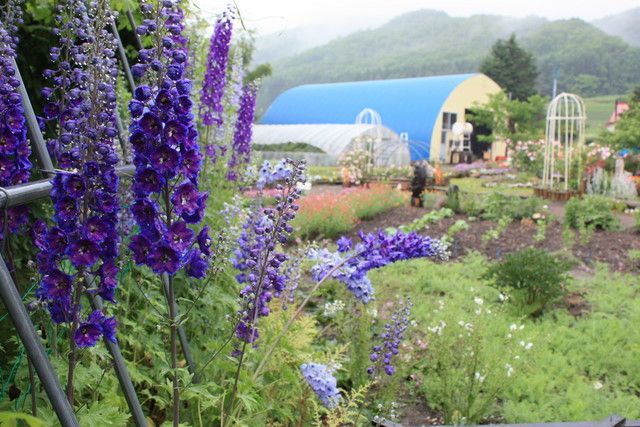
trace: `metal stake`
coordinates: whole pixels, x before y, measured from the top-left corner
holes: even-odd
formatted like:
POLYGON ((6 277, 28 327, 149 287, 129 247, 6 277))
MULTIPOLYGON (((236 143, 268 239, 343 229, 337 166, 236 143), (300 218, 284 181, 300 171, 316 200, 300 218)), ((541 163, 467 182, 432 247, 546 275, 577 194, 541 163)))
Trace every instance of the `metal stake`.
POLYGON ((29 357, 33 364, 47 395, 60 422, 63 427, 80 427, 72 408, 64 393, 56 375, 33 325, 2 256, 0 254, 0 296, 5 306, 29 357))
POLYGON ((135 81, 131 72, 129 62, 126 56, 126 52, 120 38, 116 23, 113 20, 111 23, 111 30, 117 42, 118 46, 118 50, 122 65, 127 79, 132 92, 132 94, 136 87, 135 81))
MULTIPOLYGON (((178 325, 178 334, 183 354, 187 363, 188 371, 194 376, 192 382, 197 384, 198 380, 196 376, 196 367, 195 362, 190 351, 190 348, 186 333, 182 325, 178 325)), ((168 297, 169 293, 169 281, 168 276, 165 272, 162 276, 163 286, 164 293, 168 303, 169 301, 168 297)), ((174 311, 178 318, 179 312, 176 305, 174 311)))
MULTIPOLYGON (((139 427, 147 427, 148 423, 141 406, 121 352, 118 343, 114 343, 103 336, 103 341, 107 348, 113 360, 114 369, 124 395, 136 425, 139 427)), ((97 295, 90 295, 91 303, 94 309, 103 309, 103 304, 102 299, 97 295)))
POLYGON ((15 59, 12 56, 10 59, 16 73, 14 77, 18 78, 20 83, 19 90, 21 97, 28 128, 28 132, 35 149, 38 158, 43 169, 49 171, 53 171, 54 167, 41 131, 23 80, 20 73, 15 59))

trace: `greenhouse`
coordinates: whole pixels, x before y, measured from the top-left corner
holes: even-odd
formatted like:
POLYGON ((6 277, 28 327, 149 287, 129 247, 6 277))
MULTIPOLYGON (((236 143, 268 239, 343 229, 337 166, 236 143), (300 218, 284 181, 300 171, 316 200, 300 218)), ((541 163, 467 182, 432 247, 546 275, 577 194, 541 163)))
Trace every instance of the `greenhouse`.
MULTIPOLYGON (((409 144, 389 128, 383 126, 368 124, 296 124, 292 125, 255 125, 253 133, 253 143, 257 145, 277 145, 290 142, 304 143, 322 150, 322 153, 285 153, 287 155, 306 159, 310 164, 323 165, 335 165, 341 155, 357 147, 366 148, 370 151, 377 166, 388 166, 393 165, 400 166, 409 164, 410 160, 409 144)), ((267 158, 281 158, 284 153, 276 151, 266 151, 262 154, 267 158)))
MULTIPOLYGON (((382 124, 410 142, 411 150, 411 160, 438 160, 449 163, 456 141, 452 126, 457 122, 465 123, 468 110, 475 105, 486 103, 491 95, 502 90, 495 82, 484 74, 476 73, 413 78, 303 85, 287 90, 275 99, 260 121, 263 125, 352 124, 363 110, 370 109, 378 113, 382 120, 382 124)), ((488 148, 492 157, 504 155, 504 144, 494 144, 488 148)), ((480 151, 476 145, 481 146, 475 135, 471 135, 470 149, 475 152, 480 151)))

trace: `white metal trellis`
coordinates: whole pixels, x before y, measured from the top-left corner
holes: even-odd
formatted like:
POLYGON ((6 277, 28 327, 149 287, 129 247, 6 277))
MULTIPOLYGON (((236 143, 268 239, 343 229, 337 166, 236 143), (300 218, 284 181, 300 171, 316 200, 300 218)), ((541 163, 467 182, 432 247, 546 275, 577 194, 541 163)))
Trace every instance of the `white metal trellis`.
POLYGON ((376 164, 376 159, 382 140, 382 119, 379 113, 370 108, 364 108, 356 117, 355 124, 368 124, 376 126, 373 137, 368 137, 363 141, 358 141, 366 143, 364 148, 368 150, 370 156, 369 169, 376 164))
POLYGON ((581 161, 580 154, 584 143, 585 135, 586 113, 584 102, 579 96, 567 93, 561 93, 552 100, 547 110, 544 158, 544 164, 542 180, 542 187, 551 189, 563 180, 563 187, 565 191, 569 189, 569 183, 571 175, 572 161, 575 154, 578 162, 578 179, 580 179, 581 161))

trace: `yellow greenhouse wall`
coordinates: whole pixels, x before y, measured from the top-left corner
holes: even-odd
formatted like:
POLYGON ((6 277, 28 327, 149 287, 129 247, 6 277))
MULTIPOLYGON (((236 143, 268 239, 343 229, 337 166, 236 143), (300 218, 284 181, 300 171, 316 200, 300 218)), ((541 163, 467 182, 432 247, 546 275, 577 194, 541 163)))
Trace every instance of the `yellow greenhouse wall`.
MULTIPOLYGON (((442 118, 444 112, 453 113, 457 114, 457 121, 465 121, 465 110, 479 104, 484 104, 488 101, 490 96, 501 91, 500 86, 487 76, 482 74, 478 74, 460 83, 447 99, 444 103, 434 125, 431 139, 430 152, 430 161, 437 161, 440 159, 441 137, 442 129, 443 125, 442 118)), ((492 159, 496 156, 501 156, 505 154, 506 146, 502 141, 492 143, 492 159)), ((445 162, 450 161, 446 157, 445 162)))

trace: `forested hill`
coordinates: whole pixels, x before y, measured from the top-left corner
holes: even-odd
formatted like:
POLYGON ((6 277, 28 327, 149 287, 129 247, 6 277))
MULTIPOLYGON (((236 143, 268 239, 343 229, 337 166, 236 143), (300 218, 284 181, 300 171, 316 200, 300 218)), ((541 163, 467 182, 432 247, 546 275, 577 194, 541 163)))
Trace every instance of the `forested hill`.
POLYGON ((587 96, 606 94, 623 93, 640 84, 640 48, 630 46, 618 37, 608 35, 594 26, 578 19, 551 22, 537 17, 519 19, 499 16, 479 15, 466 18, 451 17, 442 12, 423 10, 403 15, 376 29, 358 32, 290 57, 273 62, 273 76, 265 80, 259 99, 261 111, 279 94, 290 87, 307 83, 345 81, 423 76, 476 71, 495 41, 515 33, 520 44, 535 55, 540 72, 538 89, 544 93, 550 93, 554 72, 559 76, 559 89, 575 92, 587 96))

